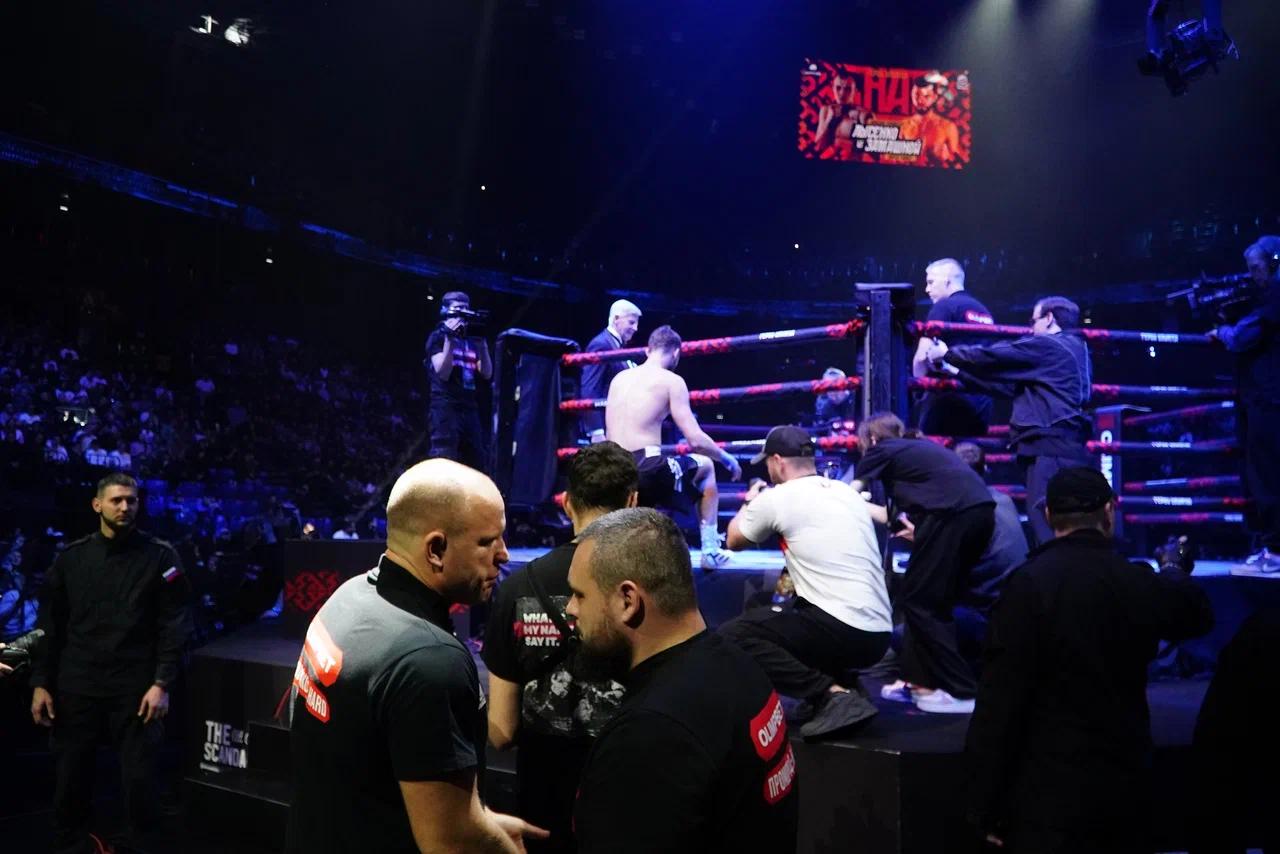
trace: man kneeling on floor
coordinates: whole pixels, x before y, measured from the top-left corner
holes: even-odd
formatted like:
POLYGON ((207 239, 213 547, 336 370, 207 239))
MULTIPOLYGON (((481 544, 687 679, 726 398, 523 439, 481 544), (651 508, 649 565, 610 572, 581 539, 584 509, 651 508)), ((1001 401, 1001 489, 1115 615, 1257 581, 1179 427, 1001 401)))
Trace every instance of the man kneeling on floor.
POLYGON ((722 626, 720 632, 754 657, 781 693, 809 701, 814 716, 800 727, 802 735, 813 738, 845 730, 874 716, 877 709, 856 690, 851 691, 838 681, 847 671, 872 665, 884 655, 892 635, 891 611, 873 524, 866 502, 849 484, 817 475, 813 440, 805 430, 792 426, 773 427, 754 463, 765 462, 773 488, 752 487, 728 528, 727 547, 738 551, 778 535, 784 543, 785 563, 798 595, 793 609, 780 613, 767 608, 752 611, 722 626))

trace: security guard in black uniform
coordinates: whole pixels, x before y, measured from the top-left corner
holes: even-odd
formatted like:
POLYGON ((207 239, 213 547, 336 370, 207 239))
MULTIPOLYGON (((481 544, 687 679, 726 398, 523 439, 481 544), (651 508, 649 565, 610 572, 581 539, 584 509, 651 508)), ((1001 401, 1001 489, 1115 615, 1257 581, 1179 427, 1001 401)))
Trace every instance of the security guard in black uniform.
POLYGON ((38 622, 46 637, 32 661, 32 716, 37 724, 52 728, 51 742, 57 767, 54 800, 55 852, 92 851, 101 846, 89 833, 97 741, 105 733, 119 753, 130 835, 145 832, 154 824, 153 767, 169 697, 190 632, 189 587, 175 550, 169 544, 136 529, 138 490, 136 481, 125 473, 112 473, 101 480, 92 504, 100 519, 98 532, 70 544, 57 558, 47 576, 38 622))

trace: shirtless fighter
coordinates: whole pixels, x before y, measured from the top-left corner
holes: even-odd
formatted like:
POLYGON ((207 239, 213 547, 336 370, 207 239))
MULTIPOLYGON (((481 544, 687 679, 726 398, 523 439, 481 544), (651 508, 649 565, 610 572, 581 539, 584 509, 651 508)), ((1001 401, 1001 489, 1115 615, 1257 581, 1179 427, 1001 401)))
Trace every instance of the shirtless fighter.
POLYGON ((634 453, 640 473, 639 500, 643 506, 671 507, 686 497, 697 502, 700 530, 702 568, 712 569, 725 565, 731 556, 721 548, 717 525, 718 491, 713 459, 718 459, 729 471, 736 482, 741 476, 741 467, 732 455, 720 449, 702 429, 691 411, 687 383, 673 371, 679 361, 681 338, 670 326, 663 325, 649 335, 646 360, 634 369, 621 372, 610 382, 606 411, 606 437, 634 453), (684 456, 666 456, 660 452, 662 424, 669 415, 695 453, 684 456))

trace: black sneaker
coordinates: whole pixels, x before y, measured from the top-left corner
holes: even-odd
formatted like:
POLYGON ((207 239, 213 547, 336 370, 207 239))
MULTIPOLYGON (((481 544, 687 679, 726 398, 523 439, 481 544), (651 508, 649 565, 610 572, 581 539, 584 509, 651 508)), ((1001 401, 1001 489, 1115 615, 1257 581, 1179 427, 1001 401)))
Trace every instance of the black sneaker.
POLYGON ((848 730, 869 720, 878 713, 878 709, 860 693, 849 691, 831 693, 828 699, 819 707, 815 716, 800 728, 800 734, 807 739, 814 739, 833 735, 838 732, 848 730))
POLYGON ((789 724, 796 725, 800 725, 808 722, 815 716, 816 710, 813 703, 808 700, 803 700, 793 705, 786 715, 786 719, 789 724))

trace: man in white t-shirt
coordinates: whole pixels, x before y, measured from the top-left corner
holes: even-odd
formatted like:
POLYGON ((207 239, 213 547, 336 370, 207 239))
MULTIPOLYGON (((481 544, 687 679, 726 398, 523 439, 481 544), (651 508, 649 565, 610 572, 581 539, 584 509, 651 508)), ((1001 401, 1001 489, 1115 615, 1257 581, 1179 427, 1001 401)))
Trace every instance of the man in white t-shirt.
POLYGON ((809 701, 815 713, 801 728, 802 735, 812 738, 845 730, 872 717, 877 711, 857 690, 851 691, 838 681, 847 672, 877 663, 888 648, 892 630, 891 611, 873 522, 864 499, 848 484, 817 475, 814 442, 804 429, 792 426, 773 427, 754 463, 765 462, 774 488, 753 487, 746 495, 743 506, 728 526, 727 547, 736 551, 778 535, 797 596, 795 607, 780 614, 769 609, 754 610, 722 626, 719 630, 755 658, 780 693, 809 701))

